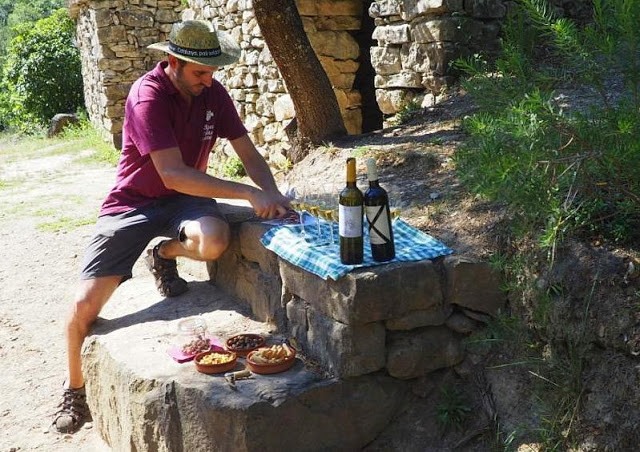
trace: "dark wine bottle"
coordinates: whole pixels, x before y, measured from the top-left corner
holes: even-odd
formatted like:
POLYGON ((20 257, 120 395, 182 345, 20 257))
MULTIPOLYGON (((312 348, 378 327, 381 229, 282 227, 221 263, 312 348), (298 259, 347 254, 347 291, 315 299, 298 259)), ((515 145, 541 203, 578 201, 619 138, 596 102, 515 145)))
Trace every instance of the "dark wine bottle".
POLYGON ((346 186, 341 192, 339 198, 339 224, 340 246, 340 259, 343 264, 359 264, 363 262, 363 193, 357 188, 356 181, 356 165, 355 158, 347 158, 347 169, 346 186))
POLYGON ((393 234, 391 223, 388 195, 386 191, 379 184, 376 165, 374 158, 367 159, 367 170, 369 183, 369 187, 364 194, 364 207, 368 222, 368 228, 370 245, 373 259, 380 262, 392 260, 395 256, 395 250, 393 234))

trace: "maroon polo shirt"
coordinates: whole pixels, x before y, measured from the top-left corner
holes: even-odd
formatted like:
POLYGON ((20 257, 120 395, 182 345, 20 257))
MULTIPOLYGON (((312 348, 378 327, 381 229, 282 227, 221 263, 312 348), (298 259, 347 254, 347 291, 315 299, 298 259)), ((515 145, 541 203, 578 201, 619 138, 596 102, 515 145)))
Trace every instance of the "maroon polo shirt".
POLYGON ((205 172, 212 147, 218 137, 234 140, 247 133, 225 88, 216 80, 198 96, 194 97, 189 106, 164 72, 167 62, 160 63, 151 71, 144 75, 133 84, 126 101, 122 152, 118 165, 115 185, 102 204, 100 215, 119 213, 143 206, 158 198, 176 195, 177 191, 166 189, 150 158, 150 152, 175 147, 180 149, 184 163, 189 166, 205 172))

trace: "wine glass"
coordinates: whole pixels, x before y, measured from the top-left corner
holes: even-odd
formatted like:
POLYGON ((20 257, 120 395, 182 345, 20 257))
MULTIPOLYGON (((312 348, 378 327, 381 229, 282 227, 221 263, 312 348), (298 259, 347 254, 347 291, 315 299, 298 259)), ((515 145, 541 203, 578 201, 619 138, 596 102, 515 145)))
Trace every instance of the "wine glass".
POLYGON ((306 241, 306 232, 304 226, 303 212, 307 206, 301 201, 293 198, 290 202, 291 207, 298 213, 299 220, 301 227, 300 238, 306 241))
POLYGON ((322 239, 322 235, 320 223, 319 210, 320 212, 319 200, 314 197, 310 197, 309 202, 308 209, 313 216, 315 216, 318 236, 319 239, 322 239))
POLYGON ((328 223, 330 234, 330 242, 332 245, 336 243, 335 242, 333 227, 333 214, 334 210, 324 208, 320 210, 320 213, 323 219, 325 219, 328 223))

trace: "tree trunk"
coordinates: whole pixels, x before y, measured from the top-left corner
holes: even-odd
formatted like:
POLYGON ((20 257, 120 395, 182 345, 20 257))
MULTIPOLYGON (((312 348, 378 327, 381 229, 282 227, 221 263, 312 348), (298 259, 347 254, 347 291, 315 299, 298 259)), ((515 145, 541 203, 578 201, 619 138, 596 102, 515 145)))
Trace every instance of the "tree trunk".
MULTIPOLYGON (((252 0, 257 21, 270 51, 285 82, 295 108, 297 125, 296 137, 298 141, 319 144, 347 133, 332 86, 312 47, 306 34, 294 0, 252 0)), ((300 160, 305 155, 294 155, 294 163, 300 160)))

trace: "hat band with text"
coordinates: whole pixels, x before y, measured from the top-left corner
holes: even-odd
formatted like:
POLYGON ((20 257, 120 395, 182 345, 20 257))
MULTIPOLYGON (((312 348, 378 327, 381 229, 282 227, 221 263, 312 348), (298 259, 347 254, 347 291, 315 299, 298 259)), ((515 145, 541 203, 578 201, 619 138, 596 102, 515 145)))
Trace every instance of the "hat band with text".
POLYGON ((184 47, 179 46, 169 41, 169 49, 177 54, 189 57, 216 57, 222 54, 221 48, 219 47, 211 49, 192 49, 184 47))

